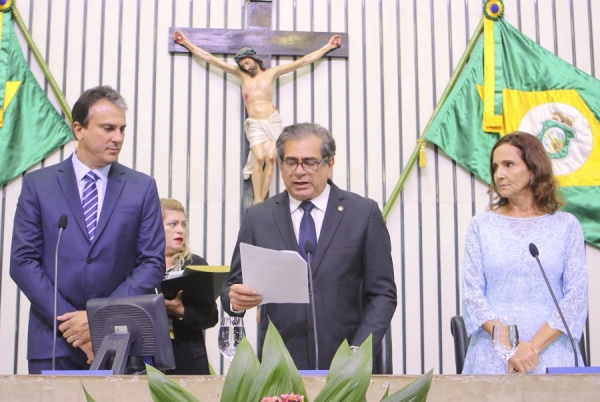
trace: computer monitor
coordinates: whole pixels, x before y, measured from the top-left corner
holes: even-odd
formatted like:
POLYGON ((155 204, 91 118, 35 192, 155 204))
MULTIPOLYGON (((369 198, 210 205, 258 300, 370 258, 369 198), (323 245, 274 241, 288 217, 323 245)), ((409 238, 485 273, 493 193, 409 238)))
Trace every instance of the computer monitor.
POLYGON ((129 357, 147 358, 152 357, 154 366, 159 369, 173 369, 175 365, 164 298, 162 294, 150 294, 129 297, 92 299, 87 302, 87 312, 90 334, 95 358, 90 370, 112 370, 114 374, 125 374, 129 357))

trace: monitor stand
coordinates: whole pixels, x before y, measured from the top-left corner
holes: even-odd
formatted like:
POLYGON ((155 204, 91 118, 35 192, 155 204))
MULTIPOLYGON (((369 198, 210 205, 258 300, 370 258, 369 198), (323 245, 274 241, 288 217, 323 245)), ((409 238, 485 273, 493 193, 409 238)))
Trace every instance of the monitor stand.
POLYGON ((105 336, 90 368, 90 370, 112 370, 114 374, 125 374, 128 360, 130 347, 133 342, 133 334, 129 332, 125 332, 123 333, 115 333, 105 336), (112 365, 108 365, 112 359, 112 365))

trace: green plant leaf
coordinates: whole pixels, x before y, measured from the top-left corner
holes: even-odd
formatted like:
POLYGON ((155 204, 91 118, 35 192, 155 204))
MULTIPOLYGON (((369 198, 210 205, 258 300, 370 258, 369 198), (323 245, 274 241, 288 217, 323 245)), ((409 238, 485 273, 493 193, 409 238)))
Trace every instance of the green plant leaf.
POLYGON ((381 401, 383 402, 384 399, 388 397, 389 394, 390 384, 388 381, 388 387, 387 385, 386 391, 381 401))
MULTIPOLYGON (((335 374, 328 378, 326 384, 315 400, 315 402, 360 402, 364 401, 367 389, 370 381, 372 370, 372 336, 370 335, 350 358, 335 374)), ((343 358, 346 352, 342 352, 340 359, 343 358)), ((336 352, 336 358, 339 353, 336 352)), ((343 344, 340 348, 344 348, 343 344)))
POLYGON ((281 337, 275 326, 270 321, 263 347, 262 362, 253 387, 249 395, 248 401, 259 401, 266 396, 273 396, 292 392, 296 394, 304 396, 304 400, 308 402, 308 399, 304 385, 291 357, 285 346, 281 337))
POLYGON ((151 366, 146 365, 148 383, 152 397, 154 402, 162 402, 166 401, 173 402, 198 402, 198 399, 179 385, 167 378, 163 373, 151 366))
POLYGON ((431 370, 414 381, 381 401, 382 402, 419 402, 426 401, 428 392, 431 385, 433 374, 433 369, 431 370))
POLYGON ((80 382, 84 391, 86 397, 86 401, 89 402, 95 402, 95 401, 89 394, 81 382, 80 382))
POLYGON ((350 359, 353 355, 352 351, 347 341, 345 338, 343 342, 340 346, 336 352, 330 366, 329 371, 327 377, 327 381, 334 377, 341 369, 350 359))
POLYGON ((249 395, 260 367, 258 359, 248 340, 244 337, 238 345, 233 361, 228 371, 225 381, 220 401, 223 402, 235 402, 244 400, 249 395))

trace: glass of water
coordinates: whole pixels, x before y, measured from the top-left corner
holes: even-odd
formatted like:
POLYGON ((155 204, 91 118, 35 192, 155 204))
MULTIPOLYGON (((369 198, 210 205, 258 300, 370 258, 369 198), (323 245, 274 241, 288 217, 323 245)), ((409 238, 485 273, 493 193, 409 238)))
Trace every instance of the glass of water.
POLYGON ((499 317, 494 322, 492 334, 493 346, 496 351, 506 362, 508 371, 508 360, 513 356, 517 349, 519 342, 519 336, 517 326, 513 317, 499 317))
POLYGON ((235 354, 237 347, 245 335, 244 323, 242 317, 231 317, 227 315, 224 315, 221 321, 218 337, 218 342, 220 351, 226 359, 227 359, 231 362, 235 354))

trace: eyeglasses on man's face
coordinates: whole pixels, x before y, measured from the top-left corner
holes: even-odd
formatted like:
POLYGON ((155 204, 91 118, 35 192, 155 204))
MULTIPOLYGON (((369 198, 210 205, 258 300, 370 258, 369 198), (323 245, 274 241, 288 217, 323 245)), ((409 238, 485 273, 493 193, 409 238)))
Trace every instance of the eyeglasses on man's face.
POLYGON ((280 162, 282 170, 286 172, 293 172, 297 169, 298 165, 301 165, 303 169, 307 172, 311 173, 316 171, 320 163, 328 163, 328 155, 319 161, 315 158, 309 158, 301 160, 294 158, 287 158, 280 162))

